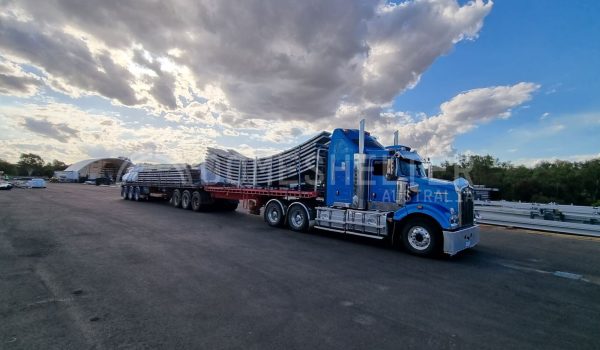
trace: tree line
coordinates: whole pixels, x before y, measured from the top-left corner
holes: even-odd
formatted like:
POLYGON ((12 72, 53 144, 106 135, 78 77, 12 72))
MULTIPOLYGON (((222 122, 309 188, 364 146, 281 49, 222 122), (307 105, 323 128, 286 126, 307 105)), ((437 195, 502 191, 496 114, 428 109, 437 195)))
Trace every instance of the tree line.
MULTIPOLYGON (((500 189, 500 199, 512 201, 537 202, 542 203, 555 202, 561 204, 589 205, 600 206, 600 159, 594 159, 582 162, 557 161, 549 162, 542 162, 532 167, 518 166, 507 162, 503 162, 489 155, 470 155, 461 157, 455 162, 446 161, 439 166, 434 168, 434 177, 443 179, 452 180, 460 176, 467 178, 473 184, 478 184, 500 189)), ((16 164, 0 159, 0 169, 5 175, 16 176, 41 176, 52 177, 55 170, 63 170, 68 166, 64 162, 56 160, 45 162, 39 155, 31 153, 23 153, 16 164)))
POLYGON ((473 184, 478 184, 500 189, 500 199, 512 201, 567 204, 600 206, 600 158, 581 162, 557 161, 539 163, 532 167, 514 165, 509 162, 503 162, 489 155, 471 155, 459 157, 458 161, 453 162, 445 161, 441 166, 434 169, 434 177, 451 180, 459 176, 465 177, 473 184))
POLYGON ((0 171, 4 171, 4 175, 13 176, 29 176, 52 177, 55 170, 64 170, 68 165, 62 161, 56 160, 46 163, 41 156, 33 153, 22 153, 17 163, 11 163, 0 158, 0 171))

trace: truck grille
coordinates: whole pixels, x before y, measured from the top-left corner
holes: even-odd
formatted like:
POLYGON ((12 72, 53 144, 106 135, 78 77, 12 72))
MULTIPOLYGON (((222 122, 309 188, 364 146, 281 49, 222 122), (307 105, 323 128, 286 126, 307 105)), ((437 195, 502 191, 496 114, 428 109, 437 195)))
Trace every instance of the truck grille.
POLYGON ((474 221, 474 211, 473 194, 471 189, 468 187, 461 191, 461 201, 460 206, 461 212, 460 210, 461 216, 461 226, 466 226, 473 225, 474 221))

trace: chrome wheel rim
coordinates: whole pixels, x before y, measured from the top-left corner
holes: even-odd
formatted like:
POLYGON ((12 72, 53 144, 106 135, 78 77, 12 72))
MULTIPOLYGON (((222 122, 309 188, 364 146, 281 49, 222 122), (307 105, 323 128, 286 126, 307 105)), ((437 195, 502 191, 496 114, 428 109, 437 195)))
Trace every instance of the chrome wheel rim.
POLYGON ((290 219, 295 227, 300 227, 303 225, 304 221, 304 219, 300 211, 301 210, 296 210, 293 214, 290 219))
POLYGON ((279 212, 275 209, 277 208, 273 208, 269 211, 268 216, 268 217, 271 223, 275 223, 279 222, 280 216, 279 217, 279 212))
POLYGON ((431 235, 428 230, 420 226, 415 226, 410 229, 408 236, 408 242, 412 248, 421 251, 426 249, 430 246, 431 242, 431 235))

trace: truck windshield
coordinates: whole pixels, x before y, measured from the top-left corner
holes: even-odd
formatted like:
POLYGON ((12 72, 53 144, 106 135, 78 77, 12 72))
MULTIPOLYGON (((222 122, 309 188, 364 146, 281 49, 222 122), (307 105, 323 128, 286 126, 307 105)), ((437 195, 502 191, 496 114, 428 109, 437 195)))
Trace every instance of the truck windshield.
POLYGON ((426 173, 423 164, 420 162, 411 161, 403 159, 399 159, 399 165, 398 170, 400 176, 413 177, 426 177, 426 173))

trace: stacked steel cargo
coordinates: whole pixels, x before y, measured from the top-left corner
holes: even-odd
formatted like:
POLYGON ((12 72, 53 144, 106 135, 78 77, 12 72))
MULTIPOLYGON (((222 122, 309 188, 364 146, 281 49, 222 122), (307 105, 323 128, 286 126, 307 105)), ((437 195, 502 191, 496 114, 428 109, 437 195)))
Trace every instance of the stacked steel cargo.
POLYGON ((195 185, 200 183, 200 174, 198 169, 191 168, 188 164, 160 164, 156 165, 143 164, 132 167, 129 171, 123 178, 123 182, 135 182, 144 183, 153 186, 188 186, 195 185))
POLYGON ((223 150, 212 148, 208 149, 206 160, 206 168, 215 174, 233 182, 240 186, 267 187, 279 187, 292 185, 305 185, 315 178, 317 171, 324 175, 324 169, 326 164, 327 150, 330 140, 330 133, 322 132, 309 140, 295 147, 278 154, 268 157, 252 159, 244 156, 233 150, 223 150), (316 171, 317 163, 322 170, 316 171))

